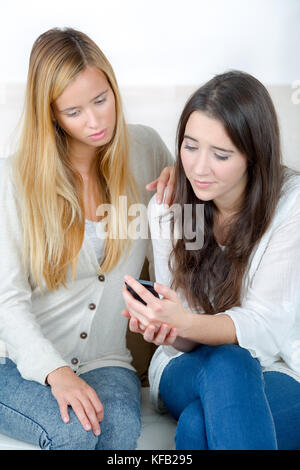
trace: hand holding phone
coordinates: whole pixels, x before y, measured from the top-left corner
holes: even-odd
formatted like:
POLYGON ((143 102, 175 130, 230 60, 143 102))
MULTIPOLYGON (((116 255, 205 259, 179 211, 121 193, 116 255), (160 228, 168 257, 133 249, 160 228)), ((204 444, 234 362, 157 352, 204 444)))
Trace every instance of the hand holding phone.
MULTIPOLYGON (((159 298, 159 294, 155 291, 154 286, 154 282, 150 281, 142 280, 136 280, 139 282, 155 296, 158 298, 159 298)), ((129 292, 131 293, 133 297, 145 305, 147 305, 145 301, 125 282, 126 287, 129 292)))

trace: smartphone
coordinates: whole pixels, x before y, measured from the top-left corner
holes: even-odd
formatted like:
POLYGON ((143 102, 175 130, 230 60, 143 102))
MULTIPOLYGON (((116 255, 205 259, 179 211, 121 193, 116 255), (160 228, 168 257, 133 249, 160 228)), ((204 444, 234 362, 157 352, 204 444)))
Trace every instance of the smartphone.
MULTIPOLYGON (((142 280, 136 280, 139 282, 155 296, 158 298, 159 298, 159 294, 155 291, 154 286, 154 282, 150 281, 142 280)), ((146 303, 133 289, 125 282, 127 289, 132 295, 133 297, 145 305, 147 305, 146 303)))

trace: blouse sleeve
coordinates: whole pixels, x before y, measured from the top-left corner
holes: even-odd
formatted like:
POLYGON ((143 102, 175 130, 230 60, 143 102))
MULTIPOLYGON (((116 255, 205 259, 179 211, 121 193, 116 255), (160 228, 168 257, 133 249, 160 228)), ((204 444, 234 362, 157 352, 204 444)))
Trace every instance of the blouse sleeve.
MULTIPOLYGON (((172 279, 172 274, 169 267, 169 260, 173 247, 173 241, 171 225, 171 220, 173 216, 173 209, 176 214, 176 207, 165 208, 163 202, 159 205, 156 201, 156 194, 151 199, 148 205, 148 218, 153 249, 154 257, 154 261, 155 281, 166 286, 171 287, 172 279)), ((174 239, 175 241, 180 238, 181 230, 179 223, 175 223, 174 232, 174 239)), ((192 310, 181 292, 177 290, 177 293, 184 307, 190 310, 192 310)))
POLYGON ((1 261, 0 280, 0 338, 5 344, 6 352, 16 363, 23 378, 36 381, 45 384, 45 379, 48 373, 57 368, 67 364, 49 341, 44 336, 34 316, 31 312, 31 286, 23 268, 22 257, 22 232, 20 210, 17 202, 16 193, 11 176, 11 168, 6 163, 0 173, 0 216, 1 220, 0 241, 0 257, 1 261))
MULTIPOLYGON (((153 152, 154 162, 154 167, 155 167, 153 176, 156 178, 160 175, 163 169, 168 166, 174 166, 174 159, 168 148, 162 139, 157 131, 151 127, 142 126, 147 129, 148 136, 150 146, 153 152)), ((150 242, 148 245, 147 256, 149 263, 149 269, 150 279, 154 280, 157 275, 156 275, 154 263, 154 245, 150 242)))
POLYGON ((294 328, 297 314, 300 310, 300 197, 298 197, 289 213, 284 216, 284 220, 275 227, 265 247, 254 275, 245 290, 245 294, 240 306, 223 312, 231 317, 235 325, 238 342, 240 346, 249 350, 253 357, 257 357, 263 366, 267 366, 274 362, 274 358, 280 359, 286 341, 289 337, 294 328))
POLYGON ((156 201, 156 194, 154 194, 151 199, 148 205, 148 218, 150 231, 154 257, 154 263, 155 281, 166 286, 170 286, 171 282, 171 274, 168 265, 169 258, 172 248, 172 243, 170 235, 170 226, 169 209, 165 208, 163 203, 159 205, 156 201))

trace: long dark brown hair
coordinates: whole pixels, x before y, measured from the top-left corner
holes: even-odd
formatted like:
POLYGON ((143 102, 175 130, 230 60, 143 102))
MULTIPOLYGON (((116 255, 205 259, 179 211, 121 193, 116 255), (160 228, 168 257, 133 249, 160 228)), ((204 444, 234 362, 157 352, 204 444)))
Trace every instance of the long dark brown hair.
POLYGON ((169 263, 173 278, 172 288, 182 290, 191 308, 210 314, 222 312, 241 304, 241 293, 250 255, 270 224, 280 195, 284 177, 284 168, 281 162, 280 137, 277 117, 270 95, 264 86, 254 76, 238 71, 232 71, 216 76, 195 92, 189 99, 184 108, 179 121, 177 132, 176 184, 174 204, 180 204, 182 209, 186 203, 193 206, 193 226, 196 227, 195 218, 195 204, 204 203, 204 237, 203 248, 196 250, 186 250, 186 244, 192 241, 185 238, 182 219, 182 238, 175 242, 169 263), (180 151, 189 117, 194 111, 200 111, 222 123, 233 144, 247 159, 247 181, 244 197, 240 209, 231 220, 226 237, 226 246, 223 251, 215 239, 213 228, 215 217, 218 211, 213 201, 202 201, 196 197, 189 181, 186 176, 181 162, 180 151))

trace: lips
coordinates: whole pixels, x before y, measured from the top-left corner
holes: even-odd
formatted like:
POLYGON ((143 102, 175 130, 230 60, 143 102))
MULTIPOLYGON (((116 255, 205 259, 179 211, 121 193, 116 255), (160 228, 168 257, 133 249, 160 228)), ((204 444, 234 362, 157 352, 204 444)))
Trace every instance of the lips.
POLYGON ((91 137, 99 135, 101 132, 101 131, 98 132, 94 134, 90 135, 88 136, 91 137))
POLYGON ((204 189, 210 187, 213 183, 214 185, 214 182, 204 181, 194 180, 195 185, 200 188, 204 189))
POLYGON ((106 133, 107 133, 107 129, 103 129, 105 130, 100 131, 97 133, 90 135, 89 138, 93 140, 99 140, 105 137, 106 133))

